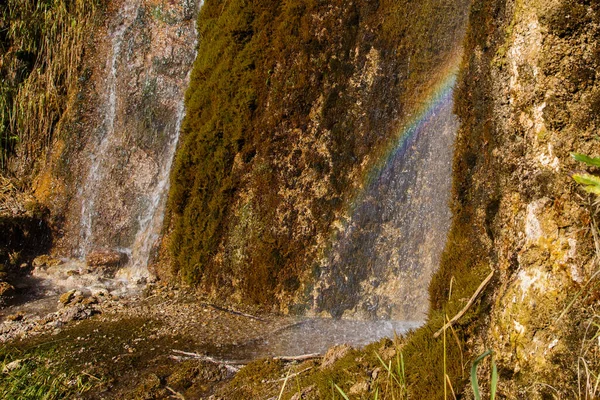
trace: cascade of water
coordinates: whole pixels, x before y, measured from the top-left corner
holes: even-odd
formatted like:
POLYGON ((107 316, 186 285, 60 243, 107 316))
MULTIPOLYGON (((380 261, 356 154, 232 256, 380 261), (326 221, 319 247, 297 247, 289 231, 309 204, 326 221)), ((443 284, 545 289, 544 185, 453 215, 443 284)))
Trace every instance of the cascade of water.
POLYGON ((80 223, 80 242, 77 256, 84 257, 90 249, 93 233, 93 222, 95 205, 98 189, 98 185, 102 183, 104 172, 103 166, 107 161, 109 144, 115 139, 115 121, 117 113, 117 83, 118 63, 125 34, 132 24, 139 7, 139 1, 127 2, 126 0, 117 15, 119 22, 116 28, 110 33, 112 48, 112 52, 109 62, 109 72, 107 80, 106 114, 101 129, 102 134, 100 142, 95 152, 91 154, 89 170, 85 182, 79 189, 79 195, 82 200, 80 223))
POLYGON ((350 218, 338 234, 328 258, 322 262, 321 278, 314 292, 315 311, 329 311, 334 316, 349 316, 380 319, 417 320, 424 318, 428 308, 427 289, 431 277, 437 268, 450 224, 449 198, 451 179, 452 144, 459 125, 453 113, 452 89, 448 88, 418 119, 406 132, 381 169, 374 175, 353 207, 350 218))
POLYGON ((109 30, 109 47, 104 86, 105 95, 98 110, 100 123, 94 136, 87 145, 87 172, 77 192, 79 208, 78 226, 67 230, 72 233, 73 254, 82 261, 98 251, 122 255, 127 262, 115 277, 132 283, 150 277, 147 266, 160 234, 169 184, 169 176, 179 138, 179 133, 184 115, 184 91, 189 81, 192 63, 196 55, 197 34, 193 17, 203 4, 203 0, 190 0, 172 1, 124 0, 115 17, 116 21, 109 30))
POLYGON ((127 268, 120 271, 118 276, 135 281, 149 276, 148 265, 153 247, 159 238, 163 222, 167 195, 170 181, 170 173, 175 153, 177 146, 182 122, 185 115, 185 110, 183 98, 178 111, 175 127, 172 133, 170 142, 167 153, 166 160, 159 173, 158 182, 154 191, 151 196, 150 205, 140 217, 139 222, 139 228, 133 244, 131 258, 131 265, 127 268))

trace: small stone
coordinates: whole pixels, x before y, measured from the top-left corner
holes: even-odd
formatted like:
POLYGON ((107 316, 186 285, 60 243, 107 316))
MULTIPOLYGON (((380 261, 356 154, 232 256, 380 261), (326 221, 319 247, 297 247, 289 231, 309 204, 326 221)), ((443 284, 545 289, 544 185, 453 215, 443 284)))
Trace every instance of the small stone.
POLYGON ((67 292, 62 294, 59 298, 59 303, 64 304, 62 305, 67 305, 73 298, 75 296, 76 290, 71 290, 67 292))
POLYGON ((33 267, 38 268, 47 267, 51 267, 61 265, 63 262, 60 260, 52 257, 48 255, 43 255, 35 258, 32 263, 33 267))
POLYGON ((376 380, 378 376, 381 371, 381 367, 380 369, 379 367, 374 370, 373 371, 371 374, 371 378, 374 380, 376 380))
POLYGON ((91 297, 88 297, 83 300, 83 304, 87 306, 87 305, 91 305, 98 304, 98 298, 94 296, 89 296, 91 297))
POLYGON ((85 298, 84 297, 83 295, 79 295, 75 294, 71 300, 70 303, 73 304, 77 304, 83 302, 85 298))
POLYGON ((324 357, 321 365, 321 369, 325 369, 333 365, 337 361, 342 358, 349 353, 352 349, 352 347, 346 344, 337 345, 330 348, 326 353, 324 357))
POLYGON ((0 296, 9 296, 13 294, 15 289, 13 286, 6 282, 0 282, 0 296))
POLYGON ((368 392, 369 390, 369 386, 368 382, 364 381, 360 381, 353 385, 349 390, 348 394, 351 395, 360 395, 368 392))
POLYGON ((2 372, 5 374, 7 374, 22 367, 23 363, 26 360, 20 359, 19 360, 15 360, 5 365, 2 372))
POLYGON ((15 313, 8 316, 6 318, 8 321, 12 321, 16 322, 21 321, 24 319, 25 315, 23 312, 19 312, 15 313))

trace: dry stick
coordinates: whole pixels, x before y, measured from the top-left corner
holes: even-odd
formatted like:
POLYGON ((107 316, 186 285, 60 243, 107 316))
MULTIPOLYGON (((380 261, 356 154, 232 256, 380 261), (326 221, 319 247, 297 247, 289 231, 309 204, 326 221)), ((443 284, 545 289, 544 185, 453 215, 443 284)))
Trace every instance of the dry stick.
POLYGON ((281 356, 273 357, 274 360, 280 360, 285 362, 298 361, 304 361, 323 357, 321 354, 317 353, 310 353, 312 354, 307 354, 296 356, 281 356))
POLYGON ((211 357, 202 355, 197 353, 187 352, 174 349, 173 348, 173 352, 197 359, 202 361, 206 361, 211 363, 224 366, 228 370, 235 372, 239 372, 240 368, 237 366, 245 364, 235 363, 223 360, 219 360, 211 357))
POLYGON ((432 336, 435 338, 439 337, 443 332, 443 331, 451 326, 461 318, 468 310, 474 303, 475 301, 491 280, 494 274, 493 269, 490 273, 477 289, 473 295, 469 300, 463 309, 457 314, 440 329, 432 336))
POLYGON ((180 393, 176 391, 170 387, 169 386, 165 386, 167 390, 171 392, 175 397, 182 400, 186 400, 184 396, 180 393))
POLYGON ((230 313, 232 314, 241 316, 255 320, 263 322, 267 321, 263 319, 252 315, 233 310, 218 306, 214 304, 210 303, 201 303, 202 305, 211 307, 217 310, 230 313))

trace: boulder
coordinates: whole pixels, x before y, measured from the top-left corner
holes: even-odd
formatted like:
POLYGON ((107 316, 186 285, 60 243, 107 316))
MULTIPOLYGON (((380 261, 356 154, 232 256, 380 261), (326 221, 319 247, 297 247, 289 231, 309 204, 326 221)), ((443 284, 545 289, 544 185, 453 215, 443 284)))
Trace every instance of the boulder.
POLYGON ((123 266, 127 263, 128 259, 127 255, 121 252, 116 251, 112 250, 97 250, 89 253, 86 257, 86 263, 88 267, 101 270, 114 272, 118 268, 123 266))

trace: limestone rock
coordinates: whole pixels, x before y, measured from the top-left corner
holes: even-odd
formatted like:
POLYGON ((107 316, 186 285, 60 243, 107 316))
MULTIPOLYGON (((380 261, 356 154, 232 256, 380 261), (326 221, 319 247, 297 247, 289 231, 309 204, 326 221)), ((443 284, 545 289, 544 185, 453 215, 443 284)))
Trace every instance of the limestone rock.
POLYGON ((81 304, 79 304, 72 307, 65 308, 59 311, 59 321, 63 323, 67 323, 74 320, 83 320, 88 318, 94 315, 99 313, 99 311, 95 309, 87 307, 81 304))
POLYGON ((52 257, 48 255, 42 255, 37 257, 33 260, 32 265, 34 268, 51 267, 57 266, 62 264, 63 262, 60 260, 52 257))
POLYGON ((14 314, 8 315, 6 318, 6 320, 16 322, 21 321, 24 319, 25 315, 22 311, 14 314))
POLYGON ((59 303, 65 305, 69 304, 75 295, 76 291, 77 290, 71 290, 67 292, 62 294, 59 298, 59 303))
POLYGON ((2 371, 5 375, 11 372, 20 368, 25 360, 21 359, 19 359, 11 362, 5 365, 2 371))
POLYGON ((322 362, 321 369, 326 369, 330 367, 337 361, 342 358, 350 352, 353 348, 345 343, 341 345, 337 345, 330 348, 326 353, 324 357, 322 362))
POLYGON ((364 394, 368 392, 369 390, 369 386, 368 382, 363 380, 358 382, 352 386, 349 390, 348 394, 351 395, 355 395, 353 396, 364 394))

